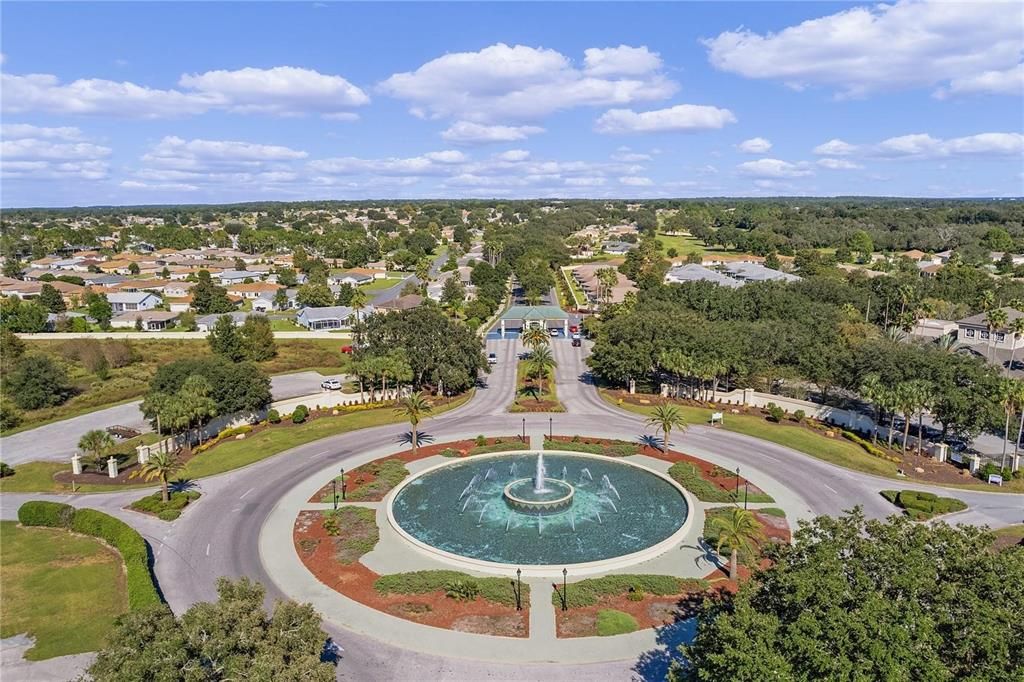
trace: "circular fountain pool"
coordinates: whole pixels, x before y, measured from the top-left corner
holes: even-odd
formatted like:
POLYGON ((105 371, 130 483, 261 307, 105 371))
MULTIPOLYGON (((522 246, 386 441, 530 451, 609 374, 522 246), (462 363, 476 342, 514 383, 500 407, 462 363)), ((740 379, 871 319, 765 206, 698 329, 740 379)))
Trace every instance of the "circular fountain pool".
POLYGON ((388 517, 399 533, 425 551, 478 568, 547 569, 586 564, 607 568, 650 558, 666 550, 681 539, 689 513, 686 495, 676 483, 655 471, 620 460, 594 455, 544 452, 542 458, 536 453, 506 453, 461 459, 434 467, 409 479, 391 494, 388 517))

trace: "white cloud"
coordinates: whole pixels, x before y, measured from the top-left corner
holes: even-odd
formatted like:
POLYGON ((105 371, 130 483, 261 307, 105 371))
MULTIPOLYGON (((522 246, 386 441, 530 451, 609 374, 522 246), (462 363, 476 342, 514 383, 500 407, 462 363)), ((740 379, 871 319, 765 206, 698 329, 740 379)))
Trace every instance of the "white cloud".
POLYGON ((625 176, 619 178, 619 182, 623 185, 628 186, 638 186, 636 187, 645 186, 653 186, 654 182, 650 178, 641 176, 625 176))
POLYGON ((657 53, 650 52, 646 46, 636 48, 624 45, 612 48, 591 48, 584 50, 584 64, 587 74, 593 76, 624 75, 641 75, 656 71, 662 67, 662 61, 657 53))
POLYGON ((3 112, 10 113, 35 111, 58 114, 79 114, 148 119, 181 117, 200 114, 213 110, 293 116, 309 113, 318 113, 331 118, 350 119, 355 115, 345 110, 366 104, 370 101, 366 93, 340 76, 321 74, 313 70, 285 66, 268 69, 245 68, 234 71, 214 71, 180 76, 179 85, 186 90, 159 89, 133 83, 98 79, 79 79, 69 83, 61 83, 57 76, 50 74, 0 74, 0 86, 4 91, 3 112))
POLYGON ((149 183, 133 180, 126 180, 119 183, 119 187, 131 190, 147 190, 170 191, 184 191, 188 192, 200 190, 199 186, 185 183, 149 183))
POLYGON ((372 174, 384 176, 412 176, 445 174, 449 172, 445 167, 450 164, 438 163, 425 156, 403 158, 366 159, 355 157, 343 157, 323 159, 311 161, 308 165, 310 169, 319 174, 332 175, 349 175, 372 174))
POLYGON ((464 163, 469 159, 463 152, 455 150, 444 150, 446 151, 431 152, 424 154, 425 158, 438 163, 449 164, 464 163))
POLYGON ((440 134, 444 140, 457 144, 481 144, 519 141, 525 139, 530 135, 544 132, 544 128, 532 126, 485 125, 467 121, 458 121, 440 134))
POLYGON ((648 161, 652 160, 653 157, 649 154, 620 150, 611 156, 612 160, 628 163, 635 163, 648 161))
POLYGON ((765 138, 760 137, 756 137, 743 141, 737 145, 737 149, 743 153, 756 154, 764 154, 771 150, 773 144, 765 138))
POLYGON ((854 153, 857 147, 840 139, 835 138, 814 148, 813 152, 818 155, 839 156, 848 155, 854 153))
POLYGON ((526 150, 515 149, 513 150, 508 150, 497 155, 496 156, 499 160, 509 162, 519 162, 527 160, 530 156, 530 152, 526 150))
POLYGON ((0 173, 4 178, 98 180, 106 177, 110 166, 106 159, 113 152, 110 148, 87 141, 80 130, 72 127, 52 128, 40 127, 28 124, 4 124, 0 130, 0 173))
POLYGON ((936 97, 942 99, 956 95, 982 93, 1014 95, 1021 96, 1024 92, 1024 64, 1020 64, 1009 69, 987 71, 967 77, 952 79, 948 87, 940 89, 934 93, 936 97))
POLYGON ((770 158, 763 158, 754 161, 750 161, 739 164, 737 168, 740 174, 753 177, 769 179, 802 177, 812 175, 813 171, 809 170, 806 163, 795 164, 782 160, 770 158))
POLYGON ((982 133, 974 135, 943 140, 935 138, 928 134, 911 134, 887 139, 874 146, 869 152, 874 155, 889 158, 932 158, 971 155, 1002 156, 1019 156, 1024 154, 1024 134, 1016 133, 982 133))
POLYGON ((177 136, 169 136, 164 138, 143 156, 143 161, 162 168, 203 171, 214 169, 251 169, 263 167, 267 163, 292 161, 306 158, 308 154, 303 151, 294 150, 284 146, 259 144, 239 141, 223 141, 196 139, 187 141, 177 136))
POLYGON ((607 180, 603 177, 576 177, 574 178, 568 178, 564 181, 566 185, 572 187, 593 187, 606 185, 607 180))
POLYGON ((644 133, 653 132, 682 132, 723 128, 725 124, 737 122, 731 111, 711 106, 683 104, 664 109, 642 112, 638 112, 628 109, 612 109, 600 116, 595 124, 596 132, 607 134, 644 133))
POLYGON ((822 158, 817 161, 817 165, 830 170, 854 170, 863 168, 864 167, 847 159, 827 158, 822 158))
POLYGON ((218 70, 197 74, 185 74, 179 80, 179 86, 215 99, 220 107, 236 112, 281 115, 298 115, 314 112, 332 116, 353 116, 345 110, 369 104, 370 99, 365 92, 340 76, 323 74, 309 69, 287 66, 280 66, 269 69, 244 68, 233 71, 218 70))
POLYGON ((577 69, 565 55, 551 49, 499 43, 475 52, 450 53, 427 62, 414 71, 394 74, 379 85, 380 92, 410 102, 412 114, 427 118, 455 116, 461 119, 481 123, 537 120, 556 111, 583 106, 608 106, 663 99, 672 95, 678 86, 659 72, 650 70, 653 55, 642 48, 617 47, 590 53, 585 69, 577 69))
POLYGON ((896 3, 854 8, 791 26, 777 33, 758 34, 746 29, 728 31, 704 41, 712 66, 750 78, 778 79, 797 89, 813 85, 837 88, 843 96, 860 96, 876 91, 949 85, 939 93, 978 92, 1017 92, 1006 84, 1014 76, 996 75, 986 78, 986 73, 1004 74, 1021 64, 1022 41, 1020 5, 1014 2, 978 3, 929 2, 902 0, 896 3))

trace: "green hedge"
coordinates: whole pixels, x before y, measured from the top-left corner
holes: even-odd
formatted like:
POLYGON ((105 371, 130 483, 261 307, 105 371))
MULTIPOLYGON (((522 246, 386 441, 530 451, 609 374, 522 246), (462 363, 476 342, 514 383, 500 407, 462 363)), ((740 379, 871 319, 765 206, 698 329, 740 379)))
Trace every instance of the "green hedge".
POLYGON ((850 431, 842 431, 842 437, 858 445, 869 454, 875 457, 896 463, 900 463, 903 461, 900 458, 889 454, 879 448, 869 441, 850 431))
POLYGON ((641 448, 638 444, 625 441, 613 441, 609 443, 591 442, 587 439, 577 440, 581 437, 576 436, 570 441, 544 439, 544 450, 576 451, 612 457, 624 457, 638 454, 641 448))
POLYGON ((61 503, 42 501, 30 501, 23 504, 18 510, 18 520, 24 526, 38 526, 62 528, 69 528, 76 509, 73 506, 61 503))
MULTIPOLYGON (((515 606, 515 596, 509 579, 496 577, 478 578, 462 572, 450 570, 426 570, 380 576, 374 584, 374 589, 382 595, 395 594, 422 594, 441 591, 447 592, 450 586, 460 581, 464 583, 473 583, 479 588, 479 596, 488 601, 507 606, 515 606)), ((529 606, 529 584, 522 583, 522 599, 524 607, 529 606)))
POLYGON ((172 521, 178 518, 186 506, 200 497, 200 493, 195 491, 178 491, 170 494, 168 503, 164 503, 160 492, 152 494, 134 502, 130 505, 131 509, 152 514, 165 521, 172 521))
MULTIPOLYGON (((628 594, 631 588, 636 592, 660 596, 677 595, 685 592, 702 591, 708 589, 708 583, 701 579, 687 579, 668 575, 646 574, 619 574, 586 579, 567 585, 567 605, 571 608, 576 608, 595 605, 600 601, 601 597, 628 594)), ((561 604, 561 596, 556 592, 552 592, 552 603, 557 606, 561 604)))
POLYGON ((79 509, 63 504, 37 501, 29 501, 18 510, 19 521, 24 525, 39 525, 64 528, 81 534, 100 538, 119 552, 125 564, 129 608, 138 610, 161 602, 149 565, 149 557, 147 544, 140 534, 125 523, 105 513, 91 509, 79 509))
POLYGON ((903 509, 910 516, 916 520, 926 520, 938 515, 966 510, 968 506, 959 499, 948 497, 940 497, 934 493, 909 490, 883 490, 880 494, 891 503, 903 509))

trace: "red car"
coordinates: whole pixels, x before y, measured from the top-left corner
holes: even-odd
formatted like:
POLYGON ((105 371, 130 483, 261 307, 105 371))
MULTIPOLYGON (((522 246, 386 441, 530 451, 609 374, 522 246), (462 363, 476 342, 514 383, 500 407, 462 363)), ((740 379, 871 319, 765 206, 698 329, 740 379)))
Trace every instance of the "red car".
POLYGON ((578 326, 574 325, 573 325, 569 327, 569 331, 572 333, 577 333, 579 330, 578 326))
POLYGON ((341 348, 341 352, 348 354, 352 354, 354 351, 354 349, 352 345, 346 345, 341 348))

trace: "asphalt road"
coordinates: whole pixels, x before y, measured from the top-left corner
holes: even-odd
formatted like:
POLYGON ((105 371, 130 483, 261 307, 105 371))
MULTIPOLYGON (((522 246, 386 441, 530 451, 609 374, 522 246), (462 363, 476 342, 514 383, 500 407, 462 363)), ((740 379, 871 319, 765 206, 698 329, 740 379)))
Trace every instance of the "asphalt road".
MULTIPOLYGON (((29 461, 68 461, 77 449, 77 444, 82 435, 90 430, 116 425, 123 425, 144 432, 153 430, 138 408, 141 402, 137 400, 24 431, 0 439, 0 459, 12 466, 29 461)), ((313 394, 321 390, 320 384, 326 377, 316 372, 309 371, 271 376, 271 391, 275 400, 313 394)))
MULTIPOLYGON (((251 576, 268 587, 268 601, 286 596, 287 586, 275 585, 264 569, 258 550, 260 528, 281 497, 313 471, 331 464, 340 466, 365 449, 398 445, 408 429, 396 424, 335 436, 298 447, 248 467, 196 482, 204 496, 177 522, 169 524, 121 509, 139 492, 59 497, 76 505, 101 508, 129 522, 147 537, 156 554, 155 571, 169 605, 179 612, 195 602, 215 598, 215 580, 221 576, 251 576)), ((438 442, 483 433, 498 435, 519 433, 525 417, 528 431, 547 430, 549 415, 555 433, 636 438, 653 434, 641 417, 615 409, 596 394, 582 359, 588 348, 577 349, 562 339, 552 344, 559 365, 556 375, 559 398, 569 411, 563 414, 518 415, 503 411, 513 397, 516 353, 522 349, 518 340, 487 342, 488 351, 497 353, 499 360, 468 405, 426 421, 422 428, 438 442)), ((794 489, 813 514, 836 514, 860 504, 869 517, 883 517, 895 511, 877 493, 894 485, 891 480, 849 471, 770 443, 706 426, 694 426, 672 439, 672 445, 729 468, 741 467, 744 474, 755 481, 764 476, 794 489)), ((638 660, 661 652, 646 652, 637 659, 584 666, 550 665, 511 666, 472 659, 477 652, 466 651, 466 658, 444 658, 426 652, 397 648, 356 630, 332 625, 327 613, 326 629, 347 651, 338 668, 338 679, 367 681, 388 680, 608 680, 653 679, 662 673, 638 667, 638 660)), ((956 495, 972 507, 948 520, 999 525, 1024 522, 1024 496, 957 490, 956 495)), ((27 499, 59 496, 0 495, 0 516, 13 519, 18 506, 27 499)), ((911 484, 900 486, 948 493, 939 488, 911 484)), ((282 543, 281 551, 294 551, 290 543, 282 543)))

